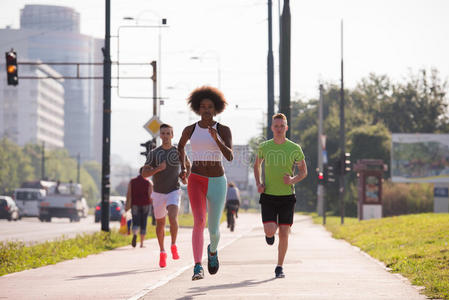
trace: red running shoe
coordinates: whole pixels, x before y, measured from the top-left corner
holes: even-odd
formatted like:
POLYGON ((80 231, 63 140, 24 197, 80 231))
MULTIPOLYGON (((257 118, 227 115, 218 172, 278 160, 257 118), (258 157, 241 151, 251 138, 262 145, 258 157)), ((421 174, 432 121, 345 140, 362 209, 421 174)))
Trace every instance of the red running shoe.
POLYGON ((179 259, 178 248, 177 249, 176 245, 171 245, 171 254, 174 260, 175 259, 179 259))
POLYGON ((174 243, 172 246, 171 244, 171 249, 172 257, 175 261, 176 260, 180 258, 178 254, 177 247, 174 243))
POLYGON ((167 253, 165 252, 160 252, 160 259, 159 264, 161 268, 162 268, 166 267, 166 263, 167 253))

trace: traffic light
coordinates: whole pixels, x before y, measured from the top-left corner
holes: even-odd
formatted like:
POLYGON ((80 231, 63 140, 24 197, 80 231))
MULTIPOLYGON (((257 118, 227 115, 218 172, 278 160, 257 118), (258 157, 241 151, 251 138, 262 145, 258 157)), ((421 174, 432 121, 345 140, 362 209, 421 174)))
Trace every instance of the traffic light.
POLYGON ((351 160, 351 154, 349 153, 345 153, 344 160, 344 172, 345 174, 349 173, 352 169, 351 160))
POLYGON ((156 147, 156 140, 155 138, 151 140, 148 140, 147 142, 139 144, 144 147, 145 147, 145 151, 141 152, 140 154, 145 156, 146 158, 148 155, 148 153, 156 147))
POLYGON ((15 51, 11 50, 5 53, 6 61, 7 80, 7 84, 10 85, 14 85, 14 86, 18 85, 18 72, 17 59, 17 55, 15 51))
POLYGON ((331 183, 335 182, 335 179, 334 166, 327 164, 326 164, 324 168, 324 172, 325 182, 327 183, 331 183))
POLYGON ((323 185, 325 182, 324 177, 324 173, 320 171, 317 173, 318 177, 318 184, 323 185))

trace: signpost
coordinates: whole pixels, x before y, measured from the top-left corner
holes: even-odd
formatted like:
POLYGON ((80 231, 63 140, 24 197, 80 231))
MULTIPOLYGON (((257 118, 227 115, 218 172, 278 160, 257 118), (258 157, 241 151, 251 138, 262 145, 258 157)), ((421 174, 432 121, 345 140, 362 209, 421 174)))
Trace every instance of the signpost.
POLYGON ((143 127, 153 136, 153 138, 159 137, 160 130, 160 126, 164 123, 159 119, 159 117, 155 115, 149 120, 145 123, 143 127))

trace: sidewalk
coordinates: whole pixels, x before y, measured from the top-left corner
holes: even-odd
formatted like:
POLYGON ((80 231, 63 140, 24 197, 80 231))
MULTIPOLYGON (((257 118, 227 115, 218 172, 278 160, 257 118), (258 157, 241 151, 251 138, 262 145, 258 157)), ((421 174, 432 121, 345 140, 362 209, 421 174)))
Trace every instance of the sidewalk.
MULTIPOLYGON (((413 287, 399 276, 386 271, 382 265, 343 241, 332 239, 322 226, 312 224, 310 218, 303 216, 295 216, 296 220, 293 227, 284 268, 286 279, 274 279, 274 271, 277 255, 277 240, 274 246, 268 246, 265 242, 260 216, 255 214, 241 214, 237 222, 236 232, 232 233, 222 224, 222 236, 219 247, 220 269, 216 275, 209 275, 207 271, 207 260, 204 261, 205 279, 191 282, 192 270, 191 229, 180 229, 178 247, 182 259, 174 261, 169 257, 167 268, 162 269, 158 268, 158 249, 156 239, 146 241, 144 249, 125 247, 80 259, 76 259, 54 265, 0 277, 0 298, 15 299, 187 299, 344 299, 426 299, 413 287)), ((169 236, 166 240, 167 247, 170 242, 169 236)), ((209 243, 205 238, 205 247, 209 243)))

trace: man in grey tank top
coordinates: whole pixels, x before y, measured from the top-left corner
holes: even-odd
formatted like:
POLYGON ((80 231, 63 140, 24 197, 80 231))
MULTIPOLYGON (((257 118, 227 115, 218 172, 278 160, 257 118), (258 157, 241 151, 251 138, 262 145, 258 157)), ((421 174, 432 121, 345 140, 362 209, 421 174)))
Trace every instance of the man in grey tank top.
MULTIPOLYGON (((169 218, 171 239, 171 251, 173 260, 179 259, 179 256, 176 245, 176 240, 178 229, 178 215, 181 193, 179 180, 180 170, 180 162, 177 148, 172 145, 173 129, 169 124, 162 124, 160 128, 160 137, 162 141, 162 145, 153 150, 148 154, 144 169, 144 175, 149 176, 153 176, 154 189, 152 194, 154 215, 156 219, 156 233, 160 249, 160 257, 159 264, 161 268, 166 267, 166 263, 167 255, 164 247, 165 225, 167 213, 169 218)), ((185 166, 191 166, 188 162, 185 166)))

